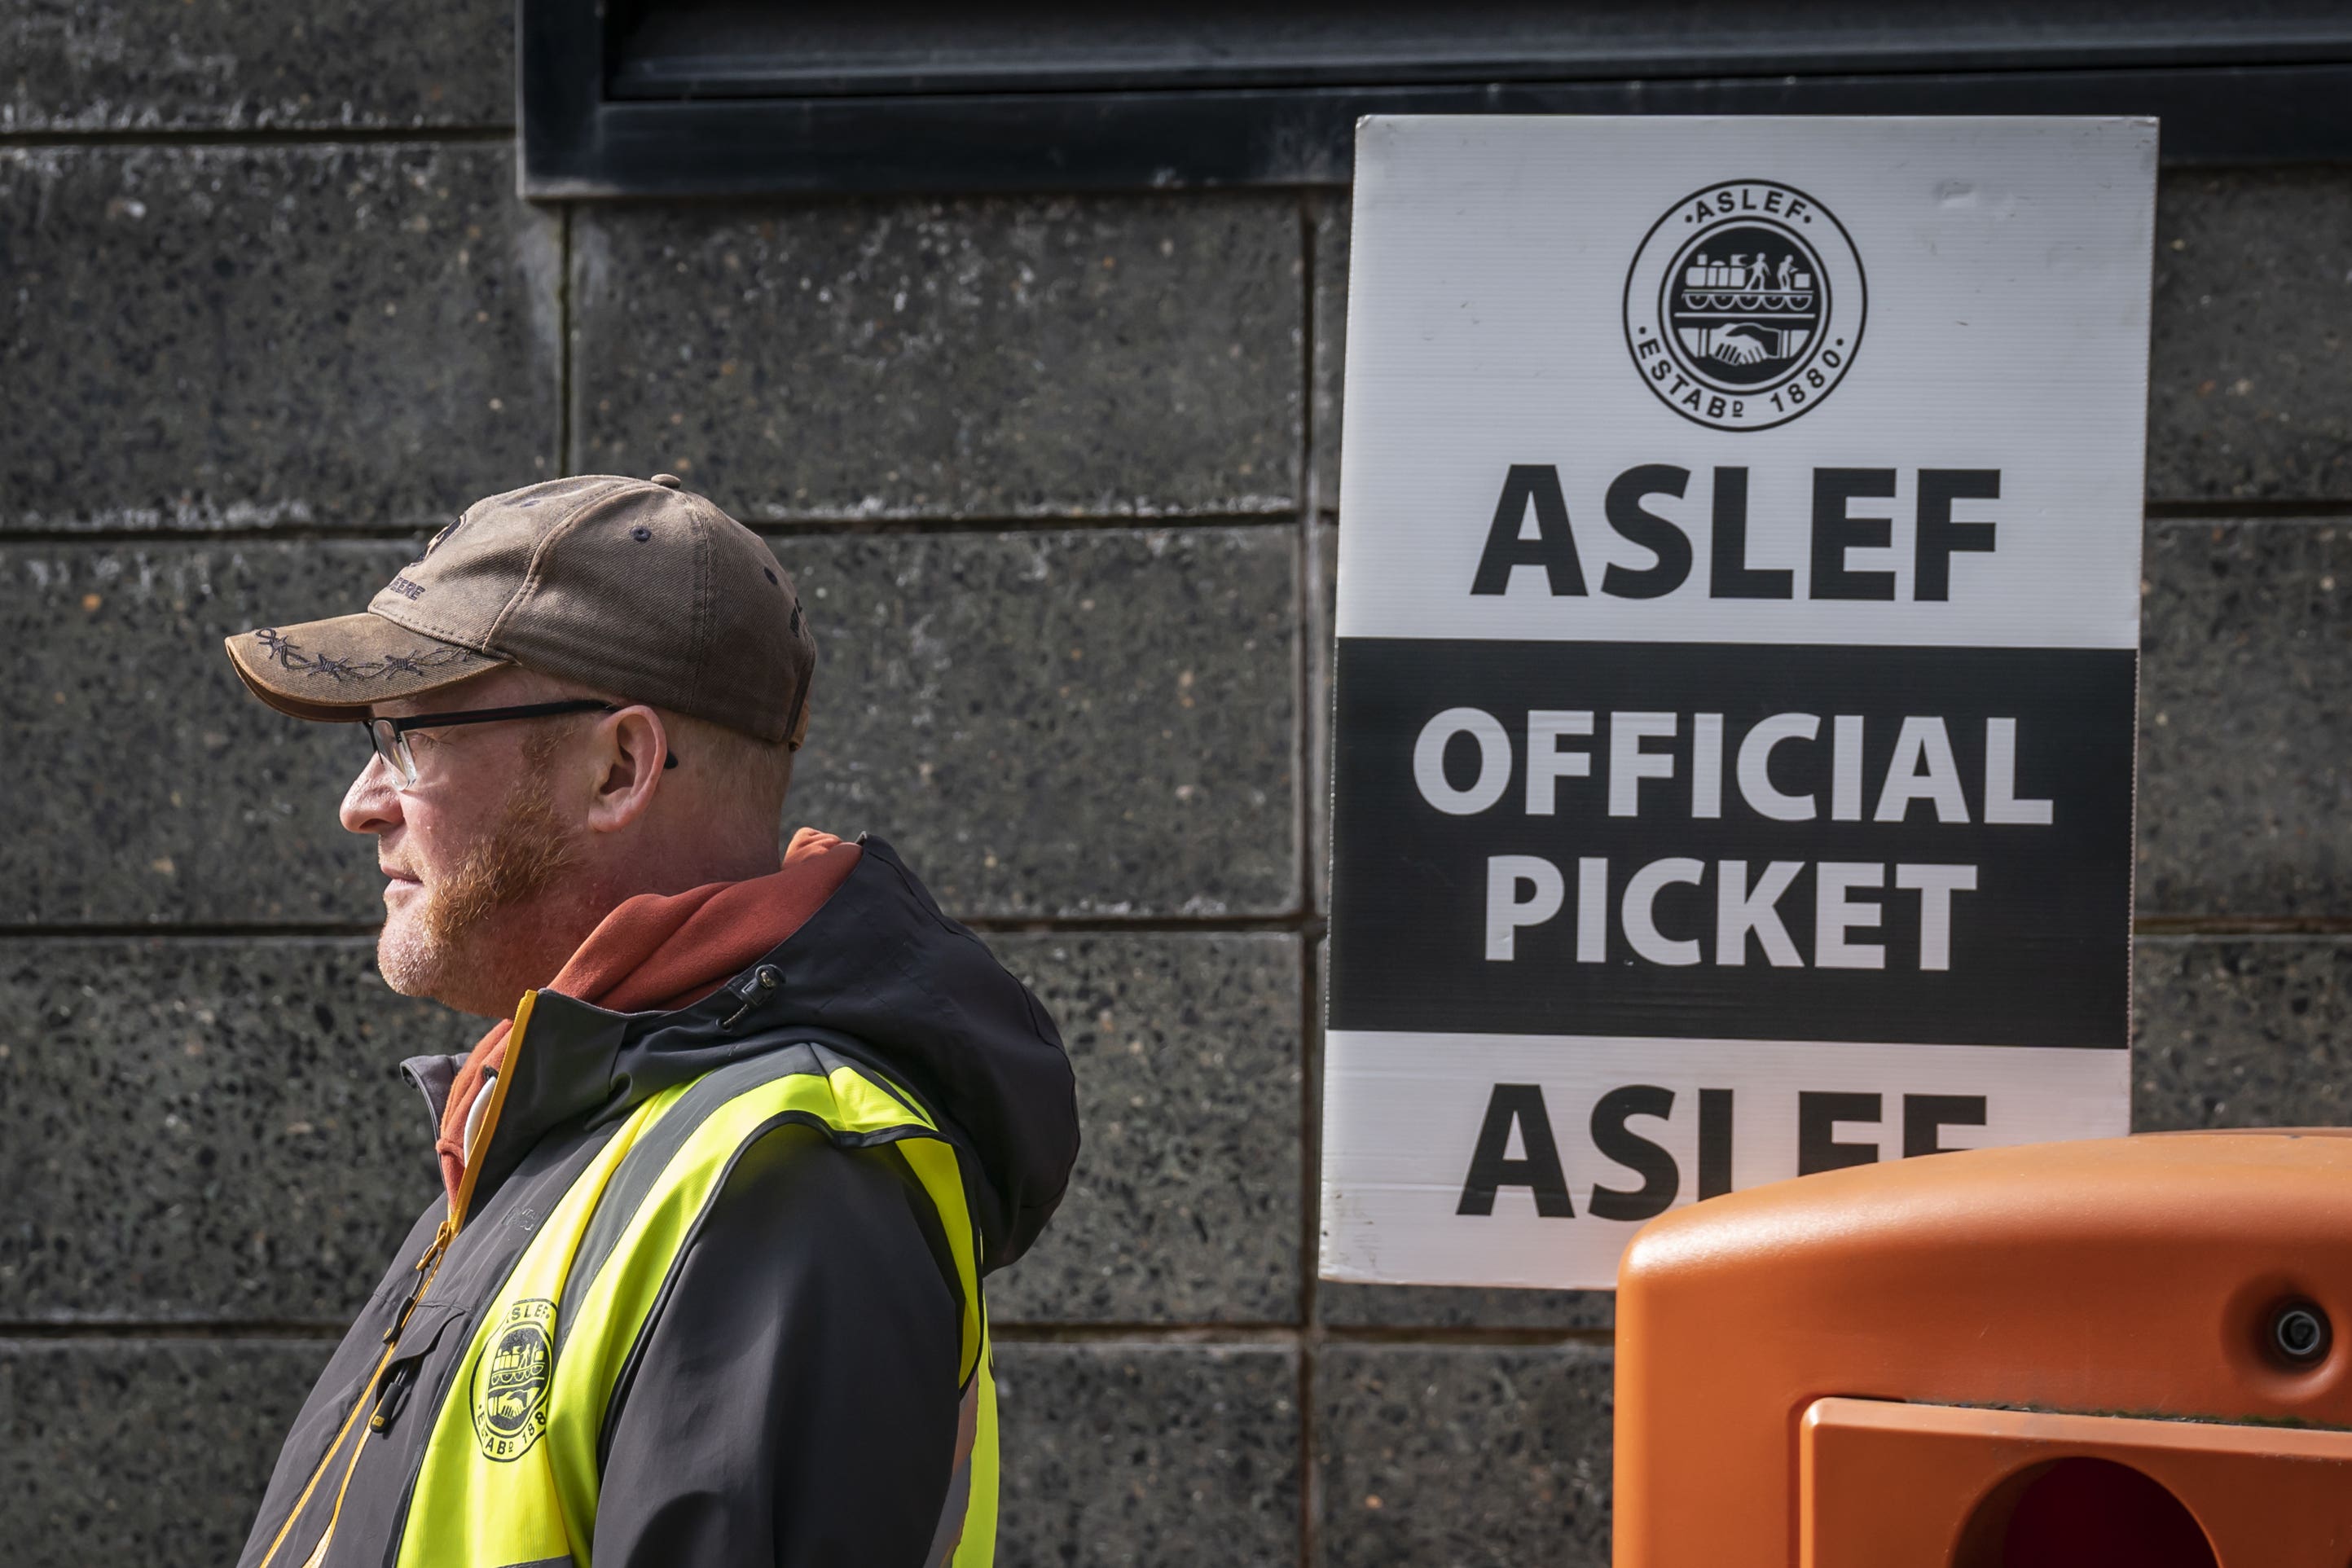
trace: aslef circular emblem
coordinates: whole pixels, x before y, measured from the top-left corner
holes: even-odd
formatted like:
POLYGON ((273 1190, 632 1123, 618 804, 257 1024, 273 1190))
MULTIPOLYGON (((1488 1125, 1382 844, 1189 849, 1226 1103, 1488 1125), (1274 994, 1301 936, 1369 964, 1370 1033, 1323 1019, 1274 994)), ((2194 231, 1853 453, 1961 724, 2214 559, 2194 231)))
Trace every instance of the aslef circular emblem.
POLYGON ((1782 424, 1813 409, 1841 383, 1861 344, 1867 304, 1864 268, 1848 233, 1832 212, 1813 197, 1790 186, 1765 180, 1737 180, 1708 186, 1678 201, 1646 234, 1628 272, 1623 302, 1624 331, 1633 361, 1654 394, 1684 418, 1732 432, 1782 424))
POLYGON ((475 1369, 470 1391, 473 1423, 481 1452, 491 1460, 510 1461, 526 1452, 545 1430, 551 1374, 554 1304, 546 1299, 514 1301, 501 1319, 475 1369))

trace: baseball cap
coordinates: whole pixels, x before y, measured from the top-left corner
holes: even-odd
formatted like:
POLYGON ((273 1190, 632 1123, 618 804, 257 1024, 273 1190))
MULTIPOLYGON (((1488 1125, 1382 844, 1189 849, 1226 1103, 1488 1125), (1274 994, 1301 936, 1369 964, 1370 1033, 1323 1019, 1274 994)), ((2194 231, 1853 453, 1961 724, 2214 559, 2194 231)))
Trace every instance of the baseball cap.
POLYGON ((798 747, 805 730, 817 649, 793 584, 760 538, 667 474, 648 480, 593 475, 546 481, 478 501, 446 527, 358 613, 253 629, 225 639, 227 651, 244 682, 270 706, 304 720, 360 720, 373 703, 415 697, 509 664, 798 747))

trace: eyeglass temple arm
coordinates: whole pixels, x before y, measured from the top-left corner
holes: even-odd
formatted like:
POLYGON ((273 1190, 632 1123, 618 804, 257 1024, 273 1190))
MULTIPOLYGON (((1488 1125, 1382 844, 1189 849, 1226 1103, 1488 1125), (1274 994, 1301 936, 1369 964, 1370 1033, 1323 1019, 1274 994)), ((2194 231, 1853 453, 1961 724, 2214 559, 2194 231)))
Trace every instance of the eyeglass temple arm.
POLYGON ((425 714, 365 721, 390 723, 395 734, 405 734, 415 729, 448 727, 585 712, 619 712, 618 706, 593 700, 581 699, 560 702, 494 708, 425 714))
MULTIPOLYGON (((413 730, 587 712, 614 713, 622 710, 614 705, 585 699, 443 714, 428 714, 383 719, 362 719, 362 727, 371 729, 378 722, 389 724, 397 737, 413 730)), ((672 747, 667 750, 664 769, 677 768, 680 758, 672 747)))

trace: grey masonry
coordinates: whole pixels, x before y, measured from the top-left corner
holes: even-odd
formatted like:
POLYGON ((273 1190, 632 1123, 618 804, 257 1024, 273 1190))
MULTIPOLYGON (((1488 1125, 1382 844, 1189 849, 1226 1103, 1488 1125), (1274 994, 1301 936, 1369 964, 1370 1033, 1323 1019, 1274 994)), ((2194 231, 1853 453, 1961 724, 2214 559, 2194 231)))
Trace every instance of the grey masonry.
MULTIPOLYGON (((277 719, 243 696, 216 647, 262 605, 357 603, 460 505, 557 471, 676 472, 761 528, 811 597, 828 657, 792 821, 887 835, 1056 1011, 1077 1064, 1088 1141, 1070 1202, 1044 1246, 998 1281, 1008 1563, 1607 1563, 1612 1312, 1608 1296, 1320 1285, 1312 1253, 1330 622, 1349 206, 1333 192, 536 207, 513 197, 511 15, 494 5, 442 6, 430 23, 356 5, 233 7, 85 0, 0 19, 0 1533, 13 1563, 215 1563, 239 1541, 285 1418, 434 1175, 418 1112, 390 1063, 470 1038, 468 1022, 388 994, 371 970, 372 857, 333 821, 356 742, 277 719)), ((2144 608, 2134 1117, 2145 1128, 2352 1119, 2352 172, 2317 168, 2168 172, 2159 197, 2144 608)))

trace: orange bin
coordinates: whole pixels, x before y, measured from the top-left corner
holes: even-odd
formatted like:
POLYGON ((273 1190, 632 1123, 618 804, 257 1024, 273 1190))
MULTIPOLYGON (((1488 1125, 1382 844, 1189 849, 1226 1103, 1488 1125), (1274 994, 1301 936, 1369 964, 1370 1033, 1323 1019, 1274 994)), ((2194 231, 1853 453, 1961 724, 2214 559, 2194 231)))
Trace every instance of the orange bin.
POLYGON ((1613 1560, 1625 1568, 2352 1568, 2352 1138, 2328 1131, 2171 1134, 1967 1152, 1831 1172, 1711 1199, 1658 1218, 1635 1239, 1619 1270, 1613 1560))

